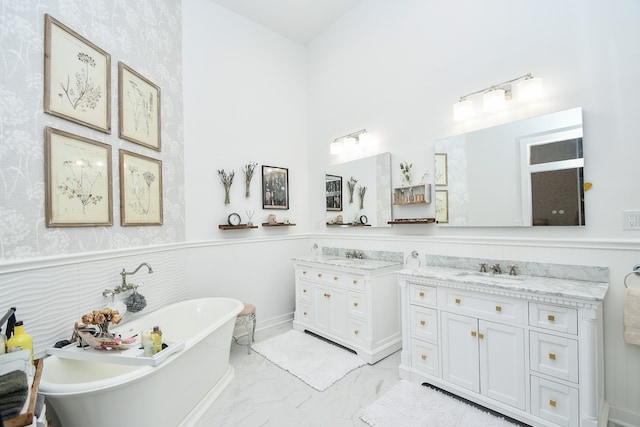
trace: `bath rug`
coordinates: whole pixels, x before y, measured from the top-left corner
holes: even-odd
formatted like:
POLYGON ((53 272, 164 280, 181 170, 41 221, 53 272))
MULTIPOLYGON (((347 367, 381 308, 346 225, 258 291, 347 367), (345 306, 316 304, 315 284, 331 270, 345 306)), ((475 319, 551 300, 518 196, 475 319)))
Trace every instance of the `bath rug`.
POLYGON ((401 381, 370 405, 365 408, 360 416, 360 420, 373 427, 392 427, 396 426, 409 427, 514 427, 522 424, 514 424, 502 418, 481 410, 460 400, 447 395, 440 391, 405 380, 401 381))
POLYGON ((355 354, 336 345, 328 343, 323 340, 296 330, 290 330, 285 333, 252 345, 252 349, 281 368, 300 379, 318 391, 323 391, 352 371, 367 363, 355 354))

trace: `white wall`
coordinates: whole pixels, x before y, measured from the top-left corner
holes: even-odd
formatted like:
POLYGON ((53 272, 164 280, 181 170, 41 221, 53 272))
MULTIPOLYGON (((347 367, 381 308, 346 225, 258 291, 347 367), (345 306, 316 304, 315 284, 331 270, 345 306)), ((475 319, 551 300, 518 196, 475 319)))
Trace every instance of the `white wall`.
MULTIPOLYGON (((612 284, 605 304, 606 390, 614 418, 632 420, 629 424, 640 425, 640 347, 625 344, 622 339, 622 278, 640 259, 640 234, 622 230, 622 210, 640 209, 639 182, 640 134, 634 100, 639 95, 637 86, 628 83, 640 72, 640 58, 635 45, 640 38, 640 3, 628 0, 618 0, 605 4, 596 0, 516 2, 506 0, 434 2, 407 0, 402 2, 365 0, 309 46, 309 164, 310 194, 318 187, 327 164, 332 162, 327 145, 333 138, 364 127, 376 135, 378 151, 392 151, 393 182, 400 182, 399 162, 412 161, 419 177, 425 169, 433 169, 433 144, 435 139, 520 118, 580 106, 584 108, 585 179, 594 183, 593 189, 586 193, 586 228, 444 228, 408 225, 376 230, 325 230, 320 224, 324 215, 321 198, 310 200, 311 223, 325 245, 373 249, 396 247, 408 253, 412 248, 424 253, 484 258, 609 266, 612 284), (463 95, 530 72, 545 79, 546 98, 540 102, 461 124, 453 122, 451 106, 463 95)), ((394 216, 403 216, 402 207, 394 206, 394 216)), ((421 216, 434 216, 433 204, 421 216)))
POLYGON ((259 224, 267 221, 268 214, 275 213, 280 223, 286 215, 296 227, 280 228, 279 234, 302 233, 306 227, 308 191, 307 176, 307 105, 305 53, 303 47, 259 26, 208 0, 196 0, 183 3, 183 40, 185 119, 185 165, 187 214, 187 240, 228 239, 273 235, 273 230, 220 231, 217 225, 226 223, 229 213, 238 212, 245 224, 247 220, 246 210, 256 211, 253 222, 259 224), (261 165, 289 168, 290 210, 262 210, 261 165), (218 169, 235 170, 229 205, 224 205, 224 191, 217 174, 218 169), (245 182, 242 167, 252 161, 258 162, 251 186, 251 198, 245 198, 245 182))

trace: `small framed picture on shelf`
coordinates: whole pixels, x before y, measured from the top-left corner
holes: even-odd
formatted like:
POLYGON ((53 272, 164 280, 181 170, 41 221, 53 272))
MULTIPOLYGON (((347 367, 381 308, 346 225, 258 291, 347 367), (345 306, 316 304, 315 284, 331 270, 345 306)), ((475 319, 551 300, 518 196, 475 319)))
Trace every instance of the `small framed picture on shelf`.
POLYGON ((436 222, 441 223, 449 223, 448 210, 448 190, 435 190, 436 215, 436 222))
POLYGON ((45 206, 46 227, 103 226, 112 226, 112 173, 111 146, 66 132, 47 127, 45 139, 45 206))
POLYGON ((342 211, 342 177, 340 176, 326 174, 326 211, 342 211))
POLYGON ((120 190, 121 206, 121 226, 150 225, 163 225, 162 171, 162 161, 121 149, 120 154, 120 190))
POLYGON ((288 169, 279 167, 262 165, 262 189, 263 209, 289 209, 289 196, 288 173, 288 169))
POLYGON ((448 186, 448 176, 447 153, 435 153, 434 159, 435 179, 435 186, 448 186))
POLYGON ((48 14, 45 14, 44 96, 44 112, 110 134, 111 130, 111 59, 109 54, 48 14))
POLYGON ((160 88, 149 80, 122 62, 118 62, 119 99, 119 136, 123 139, 148 147, 157 151, 161 151, 161 140, 160 136, 161 122, 160 88))

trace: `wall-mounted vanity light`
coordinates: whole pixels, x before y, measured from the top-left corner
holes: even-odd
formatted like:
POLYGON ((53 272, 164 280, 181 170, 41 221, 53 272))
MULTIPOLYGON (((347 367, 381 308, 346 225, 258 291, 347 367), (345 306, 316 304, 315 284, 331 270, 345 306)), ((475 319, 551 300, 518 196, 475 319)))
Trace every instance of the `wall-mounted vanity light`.
POLYGON ((337 138, 330 144, 330 153, 333 155, 341 154, 346 152, 350 152, 362 147, 367 143, 371 135, 367 132, 366 128, 337 138))
POLYGON ((512 91, 511 84, 517 81, 520 81, 516 86, 518 101, 523 102, 528 102, 536 99, 540 97, 542 93, 542 79, 533 77, 531 72, 523 76, 500 83, 495 84, 486 88, 470 93, 461 97, 459 101, 453 107, 454 120, 458 121, 462 121, 473 117, 474 113, 473 101, 467 98, 482 93, 483 112, 495 112, 505 107, 507 101, 512 99, 512 91))

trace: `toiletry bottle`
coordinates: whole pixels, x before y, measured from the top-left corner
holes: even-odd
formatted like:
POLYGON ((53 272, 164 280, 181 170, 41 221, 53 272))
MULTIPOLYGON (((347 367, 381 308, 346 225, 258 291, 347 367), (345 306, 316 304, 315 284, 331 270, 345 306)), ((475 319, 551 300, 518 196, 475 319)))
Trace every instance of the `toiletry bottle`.
POLYGON ((33 343, 31 335, 24 332, 24 326, 23 321, 17 321, 14 326, 14 335, 7 342, 6 347, 8 352, 24 350, 30 350, 31 354, 31 360, 33 364, 33 343))
POLYGON ((160 326, 154 326, 153 329, 152 335, 152 340, 154 344, 154 353, 159 353, 162 349, 162 332, 159 327, 160 326))

